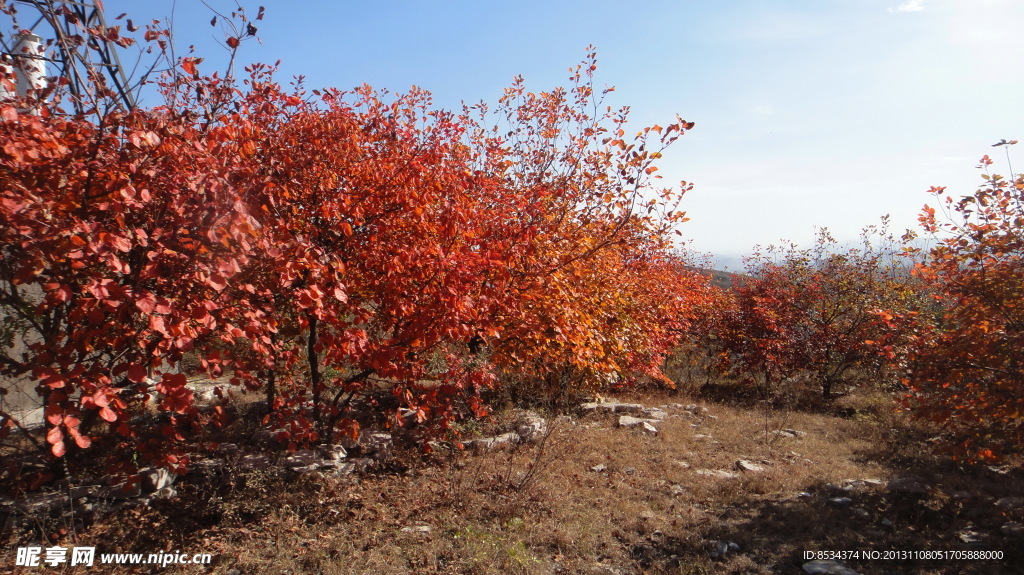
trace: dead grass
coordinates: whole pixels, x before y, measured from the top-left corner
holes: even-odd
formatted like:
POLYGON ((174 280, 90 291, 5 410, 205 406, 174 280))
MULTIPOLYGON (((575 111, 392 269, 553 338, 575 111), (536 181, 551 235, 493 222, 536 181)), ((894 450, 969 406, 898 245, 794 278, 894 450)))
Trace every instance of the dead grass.
MULTIPOLYGON (((214 484, 178 482, 179 498, 158 506, 124 511, 58 543, 64 545, 95 545, 108 551, 149 553, 164 549, 214 553, 214 565, 205 569, 177 568, 184 573, 384 573, 532 574, 537 573, 798 573, 804 551, 978 549, 1003 550, 1007 561, 848 561, 860 573, 1003 573, 1023 559, 1016 540, 999 534, 999 527, 1008 520, 1024 521, 1021 510, 999 509, 994 500, 1019 494, 1020 470, 958 469, 917 443, 928 430, 914 430, 896 418, 866 411, 863 417, 846 418, 799 412, 767 414, 757 409, 706 404, 713 418, 691 416, 675 408, 654 437, 615 427, 613 418, 560 418, 544 445, 483 454, 403 452, 388 468, 375 474, 337 479, 306 476, 290 481, 268 470, 214 484), (890 493, 882 484, 843 492, 839 485, 850 479, 889 479, 912 472, 921 482, 923 493, 890 493), (957 535, 967 528, 983 533, 984 544, 962 544, 957 535), (764 467, 762 472, 736 471, 740 458, 764 467), (716 543, 737 543, 739 550, 715 557, 716 543), (786 428, 806 433, 800 437, 778 437, 770 432, 786 428), (839 508, 828 501, 838 495, 852 498, 851 505, 839 508), (736 473, 735 479, 708 475, 709 470, 736 473)), ((9 534, 7 550, 30 541, 39 534, 30 529, 9 534)), ((639 398, 649 406, 673 401, 651 396, 639 398)), ((87 573, 106 572, 97 566, 87 573)))

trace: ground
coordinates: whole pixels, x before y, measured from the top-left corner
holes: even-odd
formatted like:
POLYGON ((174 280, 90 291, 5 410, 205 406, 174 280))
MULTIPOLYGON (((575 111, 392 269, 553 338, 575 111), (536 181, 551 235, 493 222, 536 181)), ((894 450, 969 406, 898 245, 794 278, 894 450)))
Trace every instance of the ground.
MULTIPOLYGON (((1020 466, 959 467, 930 449, 929 430, 912 427, 881 402, 863 400, 842 417, 819 413, 766 411, 663 394, 618 398, 666 410, 656 435, 618 427, 615 413, 548 417, 550 433, 537 443, 482 454, 436 449, 431 454, 399 449, 373 471, 339 477, 285 474, 274 467, 224 475, 215 480, 178 479, 176 498, 120 511, 87 527, 71 523, 56 545, 91 545, 121 553, 171 551, 212 554, 211 566, 178 566, 139 572, 245 574, 332 573, 800 573, 811 559, 836 559, 859 574, 904 573, 932 574, 1024 572, 1023 536, 1013 527, 1024 520, 1020 466), (884 559, 886 553, 952 551, 966 558, 978 551, 1001 551, 1003 559, 884 559), (825 556, 826 552, 850 552, 845 557, 825 556)), ((43 525, 24 521, 6 534, 5 553, 21 545, 38 544, 43 525)), ((496 420, 466 434, 495 430, 510 413, 497 413, 496 420)), ((77 570, 82 573, 126 572, 125 566, 77 570)), ((0 570, 15 564, 12 557, 0 552, 0 570)))

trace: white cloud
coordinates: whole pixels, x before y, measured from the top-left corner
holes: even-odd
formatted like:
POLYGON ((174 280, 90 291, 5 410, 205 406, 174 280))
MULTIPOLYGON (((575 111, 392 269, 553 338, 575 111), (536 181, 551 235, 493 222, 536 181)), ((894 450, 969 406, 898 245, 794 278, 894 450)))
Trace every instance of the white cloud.
POLYGON ((902 12, 916 12, 924 10, 924 2, 927 0, 908 0, 894 8, 888 8, 889 13, 902 12))

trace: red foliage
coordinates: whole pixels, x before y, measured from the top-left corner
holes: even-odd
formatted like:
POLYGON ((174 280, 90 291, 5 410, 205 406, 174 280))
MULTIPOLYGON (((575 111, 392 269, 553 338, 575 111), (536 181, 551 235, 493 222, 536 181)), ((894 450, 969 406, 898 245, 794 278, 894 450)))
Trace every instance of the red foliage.
POLYGON ((949 446, 957 457, 975 461, 996 459, 1008 452, 1018 452, 1024 444, 1024 428, 1021 417, 1024 412, 1024 306, 1024 177, 1012 181, 986 172, 991 160, 982 158, 986 185, 972 194, 954 201, 941 187, 931 190, 943 209, 939 212, 926 205, 920 219, 923 227, 938 236, 939 241, 916 271, 929 288, 934 300, 930 313, 889 313, 884 315, 892 329, 888 342, 900 353, 894 354, 909 389, 904 402, 916 415, 939 423, 950 432, 949 446))
POLYGON ((632 144, 624 140, 625 111, 594 118, 593 54, 573 76, 573 89, 531 95, 519 79, 497 106, 504 130, 488 129, 485 106, 457 115, 431 109, 428 93, 417 90, 389 100, 371 89, 286 92, 273 82, 270 67, 253 66, 244 92, 223 78, 200 76, 200 58, 183 58, 162 84, 170 105, 152 110, 97 112, 97 118, 21 115, 4 106, 0 158, 0 288, 4 313, 25 325, 26 355, 1 357, 3 374, 32 377, 45 404, 50 450, 60 458, 70 444, 86 449, 94 438, 132 448, 171 467, 185 465, 188 459, 173 448, 194 427, 222 421, 223 411, 199 412, 185 377, 173 369, 188 352, 197 353, 211 376, 229 371, 234 384, 267 390, 270 423, 291 446, 359 433, 351 409, 355 400, 374 407, 392 424, 445 429, 458 417, 485 413, 478 393, 495 383, 496 368, 517 368, 538 376, 561 365, 593 373, 654 374, 675 337, 689 281, 667 255, 668 234, 683 215, 675 210, 679 192, 651 189, 654 161, 692 122, 645 128, 632 144), (142 402, 156 394, 163 419, 132 419, 142 402), (490 346, 490 361, 466 350, 473 341, 490 346))
POLYGON ((736 306, 725 314, 723 339, 732 368, 745 378, 756 381, 770 389, 787 378, 802 377, 817 385, 825 400, 831 400, 838 386, 862 382, 880 386, 888 376, 882 372, 874 340, 881 338, 884 327, 874 311, 880 308, 902 309, 913 296, 909 275, 891 249, 895 242, 881 229, 870 228, 865 231, 863 247, 841 250, 826 230, 821 232, 814 248, 769 251, 777 260, 767 256, 756 262, 749 279, 736 289, 736 306))

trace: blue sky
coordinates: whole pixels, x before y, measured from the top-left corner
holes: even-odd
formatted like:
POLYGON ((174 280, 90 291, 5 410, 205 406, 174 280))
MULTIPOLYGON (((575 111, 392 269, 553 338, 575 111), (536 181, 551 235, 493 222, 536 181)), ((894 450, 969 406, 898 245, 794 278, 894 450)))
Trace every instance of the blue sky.
MULTIPOLYGON (((364 83, 398 92, 415 84, 433 92, 438 107, 458 108, 461 102, 495 101, 514 76, 522 73, 530 90, 539 91, 566 84, 567 69, 583 59, 587 44, 597 46, 599 65, 596 82, 616 87, 609 104, 631 106, 634 125, 669 122, 677 113, 697 126, 665 154, 660 170, 666 186, 683 179, 696 184, 683 203, 691 218, 681 229, 697 250, 736 255, 783 238, 807 244, 819 225, 846 241, 884 214, 891 214, 896 231, 913 226, 933 184, 968 193, 981 181, 974 167, 981 156, 990 153, 1005 173, 1003 150, 988 147, 1002 138, 1024 140, 1024 116, 1019 105, 1024 86, 1024 49, 1016 38, 1024 27, 1024 3, 1017 0, 958 0, 652 1, 627 4, 607 1, 425 2, 264 1, 266 16, 259 24, 260 43, 244 43, 242 61, 281 61, 281 77, 305 74, 307 86, 348 88, 364 83)), ((125 11, 138 22, 170 15, 174 6, 174 28, 180 45, 196 44, 209 66, 222 61, 214 43, 225 34, 210 25, 211 11, 197 0, 105 0, 108 20, 125 11)), ((229 13, 235 2, 208 0, 210 6, 229 13)), ((1024 167, 1024 142, 1011 157, 1024 167)), ((259 2, 241 2, 255 16, 259 2)))

